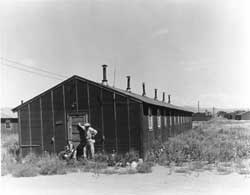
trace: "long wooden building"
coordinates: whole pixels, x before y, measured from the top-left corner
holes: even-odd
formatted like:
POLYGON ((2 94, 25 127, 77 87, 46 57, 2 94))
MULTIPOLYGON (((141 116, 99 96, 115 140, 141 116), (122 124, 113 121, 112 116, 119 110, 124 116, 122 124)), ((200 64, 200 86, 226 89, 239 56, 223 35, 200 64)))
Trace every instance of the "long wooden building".
POLYGON ((145 95, 145 86, 143 83, 143 94, 139 95, 131 92, 130 87, 130 77, 128 77, 126 90, 111 87, 107 84, 106 71, 106 65, 103 65, 103 78, 102 83, 94 82, 78 76, 73 76, 52 88, 14 108, 13 111, 18 112, 19 130, 19 142, 22 154, 25 155, 30 152, 41 153, 45 151, 52 153, 57 153, 63 150, 68 140, 72 140, 76 146, 80 140, 80 135, 77 126, 78 122, 90 122, 93 127, 99 131, 96 137, 96 150, 99 151, 124 153, 132 149, 138 151, 142 157, 151 147, 155 139, 164 142, 167 138, 192 128, 192 112, 181 107, 175 106, 170 103, 170 96, 168 96, 168 103, 165 102, 165 92, 163 95, 163 100, 158 100, 157 95, 157 90, 155 90, 155 98, 150 98, 145 95))

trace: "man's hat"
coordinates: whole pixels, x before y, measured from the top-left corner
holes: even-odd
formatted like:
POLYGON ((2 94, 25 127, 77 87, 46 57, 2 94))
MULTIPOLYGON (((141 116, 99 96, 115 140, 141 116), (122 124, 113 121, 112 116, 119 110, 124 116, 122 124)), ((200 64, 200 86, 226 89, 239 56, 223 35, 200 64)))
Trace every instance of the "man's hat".
POLYGON ((89 124, 88 122, 84 124, 85 127, 89 127, 90 126, 90 122, 89 124))

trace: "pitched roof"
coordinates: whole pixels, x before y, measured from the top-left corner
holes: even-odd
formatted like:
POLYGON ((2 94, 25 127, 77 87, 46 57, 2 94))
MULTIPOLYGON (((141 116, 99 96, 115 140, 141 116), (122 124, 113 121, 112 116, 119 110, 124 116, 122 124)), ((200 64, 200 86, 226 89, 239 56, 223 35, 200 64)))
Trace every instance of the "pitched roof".
POLYGON ((243 111, 238 113, 235 115, 239 115, 237 116, 249 113, 250 111, 243 111))
POLYGON ((16 111, 21 107, 27 104, 36 98, 40 97, 41 96, 49 91, 54 89, 62 85, 66 82, 71 80, 72 79, 77 79, 85 81, 91 84, 93 84, 103 88, 111 90, 124 95, 131 97, 136 100, 149 104, 164 107, 179 110, 192 113, 192 111, 182 107, 176 106, 172 104, 167 103, 162 101, 156 100, 152 98, 145 96, 140 95, 135 93, 129 92, 128 91, 113 87, 109 86, 102 85, 101 83, 98 83, 84 78, 76 75, 74 75, 68 79, 49 89, 37 96, 12 109, 12 111, 16 111))

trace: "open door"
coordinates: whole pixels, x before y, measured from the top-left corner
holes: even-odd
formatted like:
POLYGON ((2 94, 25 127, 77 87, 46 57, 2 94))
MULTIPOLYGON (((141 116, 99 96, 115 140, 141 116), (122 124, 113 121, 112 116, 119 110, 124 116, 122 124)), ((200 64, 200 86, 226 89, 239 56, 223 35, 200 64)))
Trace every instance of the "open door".
POLYGON ((78 125, 79 121, 82 125, 87 122, 88 122, 88 114, 86 113, 71 113, 73 114, 68 114, 68 140, 71 140, 76 148, 79 144, 81 139, 81 136, 83 136, 77 125, 78 125))

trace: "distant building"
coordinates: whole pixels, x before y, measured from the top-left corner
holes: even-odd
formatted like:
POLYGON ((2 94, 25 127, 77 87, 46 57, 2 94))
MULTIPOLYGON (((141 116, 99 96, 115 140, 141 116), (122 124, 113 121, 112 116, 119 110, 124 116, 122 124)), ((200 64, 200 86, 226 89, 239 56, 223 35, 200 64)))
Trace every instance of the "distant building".
POLYGON ((211 113, 209 112, 196 112, 198 113, 194 113, 192 117, 192 121, 207 121, 211 119, 212 117, 211 113))
POLYGON ((250 120, 250 111, 245 111, 247 112, 241 112, 237 114, 236 113, 235 119, 238 120, 250 120))
POLYGON ((16 118, 1 118, 1 133, 18 133, 18 119, 16 118))
POLYGON ((224 111, 218 111, 217 114, 218 117, 227 118, 225 116, 228 114, 224 111))
POLYGON ((238 110, 237 111, 231 112, 226 114, 225 117, 225 118, 235 120, 242 120, 237 118, 239 118, 238 114, 239 116, 240 114, 245 112, 246 111, 238 110))

